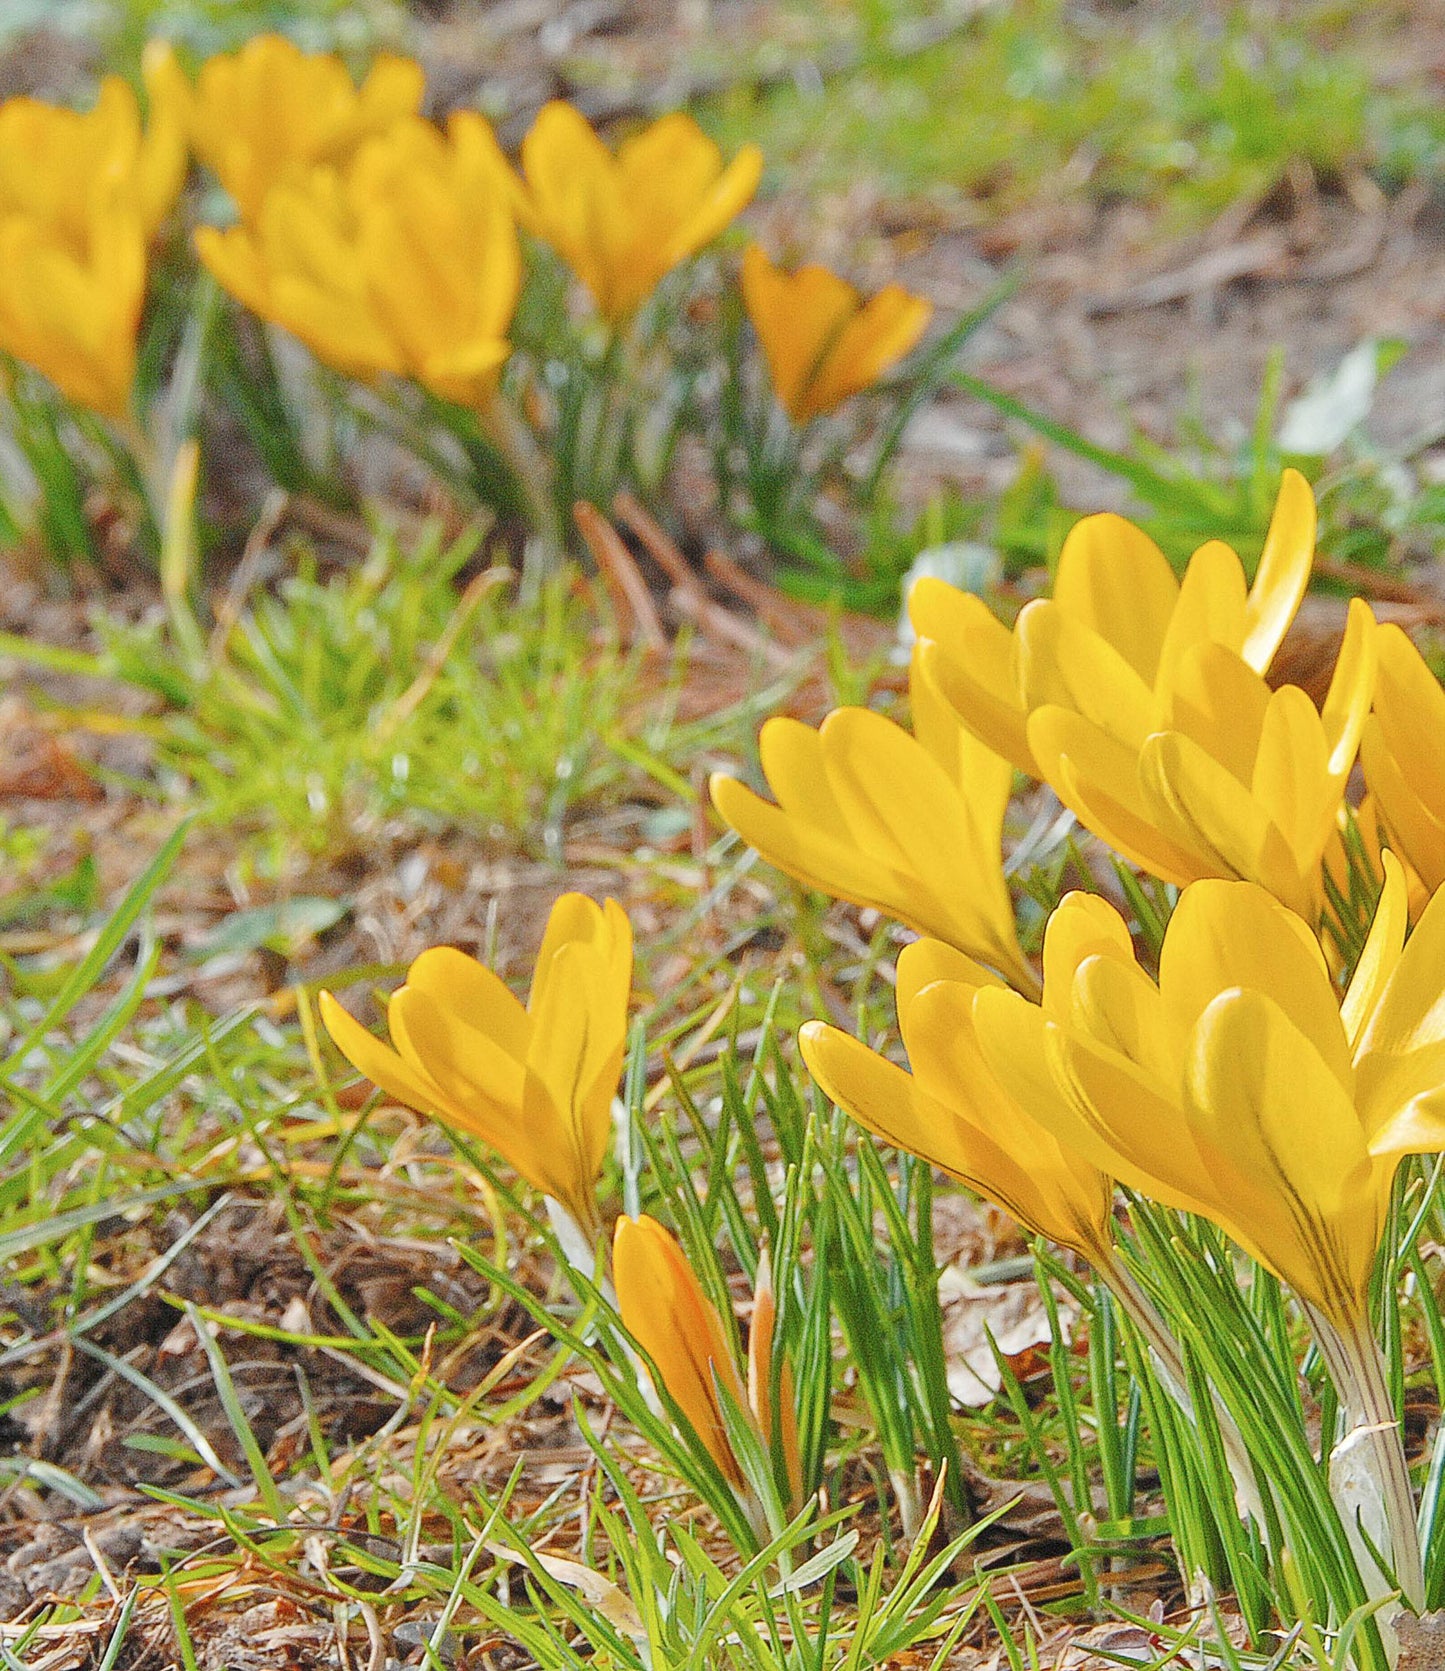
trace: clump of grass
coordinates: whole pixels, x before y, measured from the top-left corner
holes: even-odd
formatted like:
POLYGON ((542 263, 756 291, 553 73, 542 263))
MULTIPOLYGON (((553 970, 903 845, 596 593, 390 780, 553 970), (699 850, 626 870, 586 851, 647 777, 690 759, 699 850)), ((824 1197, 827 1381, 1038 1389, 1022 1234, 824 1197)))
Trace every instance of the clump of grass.
POLYGON ((174 653, 164 621, 133 628, 103 621, 108 651, 99 668, 163 699, 167 710, 153 726, 160 768, 211 823, 234 827, 268 844, 278 865, 291 850, 337 854, 398 816, 426 826, 464 828, 505 843, 557 852, 569 818, 581 804, 604 805, 638 786, 637 761, 689 753, 703 734, 677 725, 665 669, 643 713, 637 711, 639 662, 600 619, 593 589, 570 571, 550 579, 532 595, 518 597, 507 570, 482 570, 460 586, 475 545, 469 538, 447 544, 435 530, 408 547, 392 533, 380 532, 364 563, 329 573, 306 551, 275 593, 260 593, 192 659, 174 653))

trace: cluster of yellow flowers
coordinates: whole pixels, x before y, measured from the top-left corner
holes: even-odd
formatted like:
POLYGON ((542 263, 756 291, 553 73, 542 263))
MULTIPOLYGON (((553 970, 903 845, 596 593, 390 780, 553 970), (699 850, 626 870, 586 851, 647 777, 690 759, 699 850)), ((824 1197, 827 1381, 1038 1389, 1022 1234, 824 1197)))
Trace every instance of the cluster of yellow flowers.
MULTIPOLYGON (((622 327, 668 273, 714 240, 752 199, 761 177, 762 153, 747 145, 729 162, 688 115, 667 114, 610 151, 576 109, 560 101, 544 106, 525 138, 515 172, 480 113, 455 113, 444 128, 421 117, 423 71, 410 58, 382 55, 357 87, 340 60, 267 34, 205 62, 192 83, 167 45, 154 42, 145 59, 151 121, 144 134, 134 94, 112 78, 86 116, 21 98, 0 108, 0 348, 46 373, 69 399, 115 419, 126 414, 145 290, 146 246, 178 196, 188 151, 215 175, 235 205, 236 224, 197 230, 198 255, 222 286, 257 314, 291 332, 325 363, 358 379, 388 374, 416 381, 448 401, 474 406, 486 403, 505 359, 524 272, 519 230, 552 247, 576 276, 611 329, 622 327)), ((800 425, 869 385, 918 341, 929 320, 928 304, 892 285, 866 304, 851 286, 819 266, 784 273, 753 245, 744 256, 743 291, 783 408, 800 425)))
MULTIPOLYGON (((1407 637, 1356 599, 1322 711, 1296 686, 1269 687, 1264 676, 1308 585, 1315 535, 1314 499, 1303 477, 1287 472, 1252 587, 1235 553, 1216 541, 1198 551, 1180 582, 1144 533, 1115 515, 1082 520, 1065 544, 1052 597, 1027 604, 1010 632, 976 598, 929 580, 914 591, 910 689, 915 733, 863 708, 837 710, 818 729, 776 718, 762 730, 762 762, 776 805, 724 776, 712 784, 721 817, 781 869, 830 894, 875 908, 920 932, 897 960, 897 1011, 911 1072, 831 1025, 805 1025, 801 1052, 818 1085, 869 1130, 958 1178, 1032 1230, 1082 1255, 1133 1304, 1141 1299, 1115 1253, 1115 1183, 1212 1221, 1297 1292, 1326 1341, 1371 1354, 1367 1291, 1400 1158, 1445 1148, 1445 775, 1426 744, 1445 732, 1445 693, 1407 637), (1140 869, 1180 888, 1155 975, 1143 965, 1124 916, 1100 894, 1068 893, 1045 926, 1040 974, 1020 945, 999 845, 1014 769, 1048 784, 1081 825, 1140 869), (1372 926, 1348 980, 1325 945, 1327 865, 1342 863, 1341 829, 1360 820, 1380 891, 1372 926), (1350 810, 1344 790, 1362 743, 1366 803, 1350 810)), ((326 1024, 350 1061, 405 1103, 482 1134, 595 1234, 596 1191, 625 1027, 628 979, 622 915, 567 897, 549 932, 527 1016, 491 976, 452 953, 427 952, 391 1005, 392 1056, 327 999, 326 1024)), ((667 1329, 648 1337, 653 1358, 698 1434, 716 1433, 716 1403, 698 1357, 729 1387, 738 1373, 673 1244, 657 1226, 621 1221, 615 1270, 624 1318, 642 1318, 632 1283, 670 1292, 667 1329)), ((1400 1519, 1390 1532, 1400 1585, 1418 1593, 1418 1551, 1400 1519)), ((1408 1506, 1409 1489, 1398 1444, 1383 1467, 1408 1506)), ((1152 1345, 1169 1352, 1168 1332, 1142 1312, 1152 1345)))
POLYGON ((1113 514, 1082 519, 1064 543, 1052 596, 1026 604, 1010 632, 978 598, 928 579, 913 591, 910 686, 917 737, 863 710, 839 710, 817 731, 776 719, 762 733, 763 760, 776 807, 727 777, 713 783, 721 816, 782 870, 914 926, 924 937, 900 956, 896 1001, 912 1077, 832 1027, 805 1028, 803 1054, 822 1085, 872 1130, 952 1172, 1039 1232, 1100 1262, 1110 1245, 1112 1179, 1213 1220, 1338 1325, 1358 1323, 1395 1167, 1401 1155, 1445 1148, 1445 904, 1428 907, 1406 945, 1407 899, 1431 897, 1408 877, 1442 874, 1445 776, 1417 742, 1445 717, 1445 694, 1408 638, 1355 599, 1323 709, 1296 686, 1269 687, 1264 676, 1308 586, 1315 536, 1314 498, 1302 476, 1287 470, 1253 587, 1230 548, 1212 541, 1194 555, 1181 582, 1145 533, 1113 514), (1157 982, 1139 965, 1124 918, 1102 897, 1066 896, 1046 926, 1041 984, 1019 948, 998 845, 1011 768, 1047 784, 1084 827, 1136 867, 1183 890, 1166 932, 1157 982), (1367 947, 1342 995, 1321 942, 1326 867, 1340 841, 1345 788, 1363 738, 1368 805, 1396 850, 1381 857, 1382 896, 1367 947))

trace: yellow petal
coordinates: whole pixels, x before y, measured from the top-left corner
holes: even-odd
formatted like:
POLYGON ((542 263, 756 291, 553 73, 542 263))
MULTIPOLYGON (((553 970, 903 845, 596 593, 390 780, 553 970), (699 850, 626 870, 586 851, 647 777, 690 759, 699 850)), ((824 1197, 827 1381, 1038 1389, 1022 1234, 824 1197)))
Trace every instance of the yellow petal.
POLYGON ((622 1323, 652 1360, 666 1390, 727 1480, 741 1489, 744 1479, 729 1446, 714 1381, 726 1385, 741 1409, 747 1409, 746 1396, 718 1312, 701 1289, 675 1240, 647 1214, 634 1219, 624 1215, 617 1220, 613 1249, 613 1273, 622 1323))
POLYGON ((1397 624, 1382 624, 1377 633, 1378 670, 1374 706, 1382 743, 1399 763, 1408 765, 1407 775, 1414 792, 1437 820, 1445 822, 1445 762, 1439 750, 1419 748, 1419 738, 1445 736, 1445 691, 1418 649, 1397 624))
POLYGON ((1367 1057, 1377 1054, 1399 1056, 1445 1040, 1445 985, 1440 975, 1445 966, 1445 890, 1438 890, 1432 898, 1393 969, 1389 973, 1382 992, 1367 1019, 1355 1053, 1362 1073, 1367 1057))
POLYGON ((1284 837, 1246 787, 1182 733, 1165 732, 1149 739, 1139 758, 1139 783, 1156 822, 1179 847, 1191 855, 1195 876, 1235 877, 1257 881, 1299 914, 1313 917, 1317 860, 1309 878, 1304 876, 1284 837))
POLYGON ((1186 1034, 1149 976, 1131 959, 1106 954, 1086 957, 1075 974, 1068 1014, 1063 1019, 1068 1030, 1086 1033, 1095 1046, 1129 1058, 1148 1077, 1164 1086, 1177 1080, 1186 1034))
POLYGON ((1134 524, 1110 512, 1082 518, 1068 533, 1061 554, 1052 598, 1060 611, 1097 633, 1128 663, 1146 687, 1153 687, 1162 649, 1179 594, 1179 585, 1165 557, 1153 540, 1134 524))
MULTIPOLYGON (((1085 1035, 1054 1026, 1044 1037, 1041 1063, 1015 1069, 1016 1075, 1048 1076, 1056 1086, 1053 1104, 1039 1105, 1039 1116, 1061 1138, 1128 1187, 1179 1210, 1207 1213, 1218 1191, 1241 1187, 1227 1153, 1202 1145, 1182 1116, 1180 1087, 1162 1082, 1125 1056, 1085 1035)), ((984 1048, 991 1065, 996 1067, 997 1048, 984 1048)), ((981 1035, 985 1022, 982 1004, 976 1010, 981 1035)), ((987 1024, 996 1025, 991 1004, 987 1024)))
MULTIPOLYGON (((393 996, 388 1007, 388 1026, 401 1058, 435 1085, 447 1100, 432 1111, 483 1137, 535 1183, 540 1180, 529 1158, 534 1149, 518 1118, 522 1104, 524 1065, 504 1052, 496 1042, 446 1006, 404 985, 393 996)), ((548 1134, 555 1144, 559 1132, 548 1134)))
POLYGON ((551 907, 542 942, 537 955, 528 1002, 528 1011, 534 1015, 555 975, 554 964, 558 953, 566 946, 575 942, 586 944, 602 944, 609 930, 602 908, 586 894, 571 890, 559 896, 551 907))
POLYGON ((1243 783, 1251 783, 1271 695, 1268 684, 1235 653, 1220 643, 1204 643, 1186 652, 1167 671, 1169 689, 1158 729, 1179 731, 1190 738, 1243 783))
POLYGON ((1343 784, 1353 764, 1358 747, 1360 735, 1373 698, 1378 664, 1378 628, 1368 602, 1358 597, 1350 601, 1345 634, 1320 717, 1329 749, 1329 771, 1343 784))
POLYGON ((976 1043, 991 1078, 1003 1089, 1009 1106, 1022 1110, 1054 1141, 1063 1160, 1081 1176, 1130 1181, 1125 1171, 1116 1170, 1117 1149, 1100 1133, 1075 1094, 1058 1054, 1063 1031, 1036 1006, 1016 993, 1000 988, 978 988, 973 997, 971 1010, 976 1043))
MULTIPOLYGON (((1365 777, 1391 840, 1432 892, 1445 883, 1445 819, 1421 799, 1399 756, 1389 746, 1378 708, 1362 729, 1360 756, 1365 777)), ((1402 758, 1407 761, 1413 779, 1418 759, 1432 751, 1413 748, 1402 758)), ((1417 735, 1426 736, 1441 734, 1421 729, 1417 735)), ((1440 813, 1445 815, 1445 801, 1439 804, 1440 813)))
POLYGON ((915 585, 910 596, 910 616, 920 640, 915 653, 922 671, 965 724, 987 746, 1031 777, 1041 777, 1027 740, 1027 712, 1017 669, 1017 646, 1013 635, 998 621, 981 599, 926 577, 915 585))
POLYGON ((791 274, 774 265, 758 244, 750 244, 743 254, 741 287, 745 305, 761 343, 777 399, 795 423, 805 423, 820 410, 809 399, 810 386, 829 347, 859 304, 859 296, 851 285, 819 265, 808 265, 791 274))
POLYGON ((611 1129, 611 1109, 625 1049, 631 964, 630 929, 619 907, 606 912, 584 894, 563 894, 553 907, 538 959, 528 1009, 531 1026, 523 1104, 537 1119, 546 1121, 549 1105, 559 1141, 571 1158, 570 1200, 589 1201, 606 1151, 611 1129))
POLYGON ((915 644, 909 664, 909 699, 914 737, 958 788, 980 831, 996 832, 984 845, 996 847, 1001 837, 1003 820, 1012 791, 1013 769, 1007 760, 986 744, 969 729, 938 686, 931 661, 926 661, 921 644, 915 644))
POLYGON ((1380 1206, 1356 1111, 1334 1074, 1270 996, 1257 991, 1232 991, 1219 997, 1201 1019, 1187 1072, 1192 1121, 1198 1130, 1234 1157, 1238 1168, 1260 1183, 1248 1196, 1223 1196, 1208 1214, 1246 1246, 1253 1244, 1266 1264, 1334 1319, 1358 1317, 1364 1308, 1379 1231, 1380 1206))
POLYGON ((1380 1187, 1387 1194, 1392 1182, 1395 1162, 1406 1154, 1434 1154, 1445 1150, 1445 1045, 1435 1045, 1419 1053, 1396 1077, 1380 1080, 1375 1086, 1382 1108, 1389 1110, 1388 1115, 1370 1131, 1367 1127, 1369 1152, 1379 1162, 1388 1162, 1380 1187))
POLYGON ((714 773, 709 789, 720 818, 770 863, 812 888, 858 905, 877 905, 895 890, 888 868, 847 838, 842 811, 827 780, 821 738, 811 728, 785 717, 775 717, 764 724, 759 743, 765 774, 780 803, 776 807, 730 776, 714 773))
POLYGON ((1408 923, 1408 887, 1402 866, 1394 854, 1387 850, 1381 854, 1384 881, 1365 946, 1357 963, 1341 1006, 1341 1019, 1352 1051, 1362 1042, 1362 1037, 1376 1010, 1403 951, 1408 923))
POLYGON ((532 1026, 526 1011, 511 990, 491 969, 453 947, 438 947, 423 951, 407 969, 406 987, 436 1005, 448 1007, 519 1064, 525 1059, 532 1026))
POLYGON ((823 725, 826 771, 849 838, 906 880, 906 897, 888 902, 888 909, 913 927, 1003 960, 1005 967, 1021 967, 1025 981, 1032 979, 1015 939, 1013 912, 998 856, 1003 809, 995 776, 993 803, 976 823, 968 801, 926 749, 903 729, 870 709, 846 708, 832 712, 823 725))
POLYGON ((970 1133, 943 1103, 923 1092, 914 1076, 839 1029, 817 1022, 808 1022, 799 1032, 800 1049, 809 1072, 828 1098, 881 1140, 963 1180, 971 1178, 980 1149, 970 1146, 970 1133))
POLYGON ((943 981, 966 987, 1001 984, 999 976, 958 949, 936 939, 920 938, 901 949, 896 966, 896 1002, 900 1015, 908 1011, 914 998, 924 987, 943 981))
POLYGON ((1305 478, 1292 468, 1284 470, 1276 504, 1246 609, 1246 632, 1242 650, 1243 658, 1258 672, 1265 673, 1293 618, 1306 591, 1313 560, 1316 531, 1316 512, 1313 494, 1305 478))
POLYGON ((1182 886, 1201 873, 1194 850, 1159 826, 1157 809, 1141 790, 1138 755, 1077 713, 1059 707, 1044 707, 1030 715, 1027 735, 1041 775, 1086 828, 1113 847, 1120 856, 1166 881, 1182 886))
POLYGON ((1173 671, 1187 652, 1201 646, 1215 644, 1238 651, 1246 631, 1246 586, 1242 566, 1235 552, 1221 541, 1209 541, 1194 553, 1186 570, 1164 638, 1154 688, 1162 694, 1173 682, 1173 671))
POLYGON ((1169 924, 1160 963, 1160 991, 1182 1039, 1220 993, 1236 987, 1270 993, 1293 1024, 1312 1044, 1348 1093, 1353 1081, 1349 1049, 1333 984, 1318 940, 1299 917, 1254 883, 1210 879, 1196 882, 1183 892, 1169 924))
POLYGON ((1157 725, 1157 710, 1151 687, 1106 637, 1056 603, 1040 600, 1027 605, 1018 620, 1019 664, 1025 700, 1032 713, 1047 705, 1060 707, 1078 714, 1125 747, 1136 751, 1157 725))
POLYGON ((1045 929, 1043 953, 1044 980, 1043 1011, 1054 1020, 1066 1020, 1071 1009, 1074 976, 1087 957, 1115 957, 1132 965, 1135 953, 1128 927, 1116 909, 1100 896, 1075 890, 1065 895, 1050 916, 1045 929))
POLYGON ((817 413, 830 411, 850 396, 870 387, 919 342, 932 315, 932 304, 894 284, 883 289, 846 320, 812 379, 808 392, 809 406, 817 413))
POLYGON ((398 1053, 363 1028, 328 991, 319 994, 319 1009, 323 1023, 339 1051, 354 1068, 396 1101, 419 1112, 434 1114, 445 1094, 419 1067, 402 1059, 398 1053))
POLYGON ((1265 713, 1251 784, 1252 796, 1291 849, 1302 871, 1308 868, 1333 829, 1343 793, 1343 779, 1332 776, 1324 727, 1308 695, 1300 687, 1286 686, 1273 692, 1265 713))
POLYGON ((664 258, 669 268, 700 250, 715 239, 751 201, 761 180, 764 155, 758 146, 750 144, 742 147, 731 163, 727 165, 671 233, 664 246, 664 258))
POLYGON ((1091 1255, 1107 1244, 1111 1186, 1096 1171, 1062 1152, 1046 1131, 1007 1097, 985 1067, 972 1031, 971 988, 937 983, 923 990, 909 1006, 904 1028, 915 1073, 911 1076, 840 1031, 810 1022, 800 1034, 805 1063, 826 1094, 882 1139, 949 1172, 1038 1234, 1091 1255))
POLYGON ((425 91, 425 76, 421 65, 409 57, 383 52, 376 57, 358 91, 358 103, 365 115, 358 120, 368 129, 379 128, 392 121, 415 113, 420 109, 425 91))

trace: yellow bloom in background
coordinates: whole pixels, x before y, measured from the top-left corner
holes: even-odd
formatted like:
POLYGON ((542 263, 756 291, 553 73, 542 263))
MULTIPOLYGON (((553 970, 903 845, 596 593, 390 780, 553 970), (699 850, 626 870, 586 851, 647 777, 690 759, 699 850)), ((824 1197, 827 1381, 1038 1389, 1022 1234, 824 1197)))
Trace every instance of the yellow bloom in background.
POLYGON ((184 140, 175 114, 162 97, 153 97, 151 121, 144 129, 135 93, 120 77, 106 76, 90 111, 80 112, 27 97, 11 98, 0 105, 0 222, 21 215, 52 240, 79 256, 91 243, 91 224, 97 214, 124 211, 135 215, 145 240, 151 238, 174 204, 181 185, 185 161, 184 140))
MULTIPOLYGON (((774 1432, 771 1374, 775 1312, 766 1255, 760 1265, 749 1343, 746 1386, 735 1361, 731 1337, 712 1301, 706 1296, 675 1238, 651 1216, 619 1217, 614 1233, 613 1278, 623 1325, 652 1360, 662 1384, 729 1483, 742 1494, 748 1487, 729 1442, 717 1387, 720 1383, 743 1415, 750 1415, 761 1443, 767 1447, 774 1432)), ((778 1431, 794 1507, 801 1501, 801 1474, 791 1373, 785 1361, 780 1367, 778 1431)))
POLYGON ((112 419, 123 419, 128 407, 146 285, 146 245, 176 200, 186 159, 179 127, 161 100, 153 100, 152 121, 144 129, 135 95, 121 79, 106 77, 91 110, 82 113, 21 96, 0 104, 0 349, 44 374, 69 400, 112 419))
POLYGON ((1346 1334, 1366 1315, 1368 1283, 1400 1157, 1445 1147, 1445 894, 1437 896, 1406 945, 1406 878, 1389 855, 1385 886, 1364 953, 1341 1003, 1318 942, 1305 923, 1253 883, 1205 880, 1186 888, 1167 929, 1157 984, 1137 965, 1122 918, 1101 938, 1097 926, 1108 907, 1092 896, 1067 895, 1047 927, 1043 1007, 1001 989, 980 987, 972 1008, 981 1053, 1000 1083, 1068 1148, 1144 1195, 1212 1220, 1346 1334))
POLYGON ((961 953, 936 941, 920 940, 903 949, 896 968, 899 1023, 912 1071, 907 1072, 837 1028, 810 1021, 799 1037, 806 1066, 825 1093, 876 1136, 952 1175, 1016 1219, 1026 1229, 1076 1251, 1101 1269, 1112 1268, 1111 1178, 1054 1138, 1035 1101, 1018 1102, 991 1072, 981 1053, 973 1022, 974 995, 982 990, 1007 992, 996 978, 961 953))
POLYGON ((611 1106, 624 1058, 632 962, 631 930, 623 910, 609 899, 603 907, 580 893, 562 895, 552 909, 525 1008, 493 971, 453 948, 435 948, 420 954, 387 1007, 390 1048, 365 1030, 325 991, 320 996, 321 1017, 339 1050, 356 1069, 397 1101, 481 1139, 504 1156, 526 1181, 561 1204, 589 1239, 600 1225, 595 1190, 611 1131, 611 1106))
POLYGON ((525 183, 518 211, 523 226, 552 246, 590 292, 601 314, 614 325, 629 316, 671 270, 716 238, 753 198, 761 175, 762 154, 755 145, 744 146, 730 164, 693 119, 682 112, 666 115, 625 140, 611 153, 579 111, 563 101, 553 101, 542 108, 523 142, 520 156, 525 183))
POLYGON ((275 186, 267 195, 254 225, 197 231, 200 257, 224 287, 258 314, 292 332, 329 366, 363 378, 385 373, 414 378, 444 398, 463 403, 483 403, 510 348, 507 338, 521 283, 520 252, 492 133, 482 117, 465 112, 452 118, 446 134, 419 119, 395 124, 388 133, 362 146, 346 170, 320 166, 275 186))
POLYGON ((775 717, 765 722, 758 742, 763 771, 777 804, 767 801, 732 777, 717 773, 711 780, 712 801, 723 820, 779 869, 828 895, 879 911, 998 969, 1025 990, 1037 991, 1037 980, 1018 943, 1012 905, 1001 864, 1002 827, 1013 775, 1008 764, 965 731, 916 665, 911 682, 916 736, 873 710, 849 706, 830 713, 817 730, 791 718, 775 717))
POLYGON ((791 420, 801 426, 870 386, 918 343, 932 315, 931 303, 892 283, 865 302, 853 286, 820 265, 808 264, 790 273, 774 265, 755 243, 744 252, 741 277, 742 295, 765 354, 775 394, 791 420))
POLYGON ((307 54, 282 35, 264 34, 254 37, 236 52, 209 57, 192 86, 168 46, 153 42, 147 66, 151 83, 179 113, 195 154, 213 171, 234 201, 243 220, 256 221, 271 187, 320 163, 342 165, 364 141, 419 111, 424 89, 424 72, 413 59, 380 54, 359 88, 340 59, 325 53, 307 54))
POLYGON ((1445 692, 1414 644, 1399 627, 1389 623, 1378 630, 1379 666, 1372 713, 1365 725, 1359 750, 1366 780, 1389 838, 1431 892, 1445 884, 1445 763, 1440 756, 1440 740, 1445 737, 1445 692))
POLYGON ((25 216, 0 217, 0 349, 42 373, 71 401, 114 420, 126 417, 135 368, 137 336, 146 286, 145 236, 134 212, 117 208, 95 214, 79 251, 51 235, 35 220, 25 216))
POLYGON ((1123 518, 1108 512, 1082 519, 1069 533, 1061 553, 1052 598, 1027 604, 1010 633, 981 600, 933 577, 921 580, 910 593, 910 614, 928 669, 966 724, 1020 770, 1041 778, 1028 735, 1030 715, 1039 707, 1055 704, 1096 719, 1123 698, 1132 717, 1157 713, 1186 651, 1203 644, 1222 644, 1258 674, 1264 675, 1307 589, 1317 520, 1312 492, 1299 472, 1286 469, 1254 583, 1247 589, 1240 559, 1220 541, 1209 542, 1193 556, 1181 584, 1153 539, 1123 518))

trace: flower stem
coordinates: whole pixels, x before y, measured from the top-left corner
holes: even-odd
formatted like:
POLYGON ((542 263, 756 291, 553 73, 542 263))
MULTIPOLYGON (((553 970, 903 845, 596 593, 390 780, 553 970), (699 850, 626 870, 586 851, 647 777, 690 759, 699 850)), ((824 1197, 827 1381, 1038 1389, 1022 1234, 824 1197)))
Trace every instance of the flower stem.
MULTIPOLYGON (((1191 1423, 1198 1425, 1180 1345, 1159 1313, 1111 1248, 1094 1255, 1095 1267, 1148 1346, 1162 1385, 1191 1423)), ((1225 1458, 1234 1486, 1237 1511, 1251 1520, 1265 1533, 1268 1524, 1254 1466, 1238 1426, 1217 1395, 1213 1399, 1214 1413, 1225 1458)))
POLYGON ((1311 1306, 1306 1307, 1314 1333, 1341 1400, 1344 1432, 1330 1453, 1330 1486, 1357 1559, 1367 1593, 1373 1597, 1397 1586, 1408 1604, 1418 1611, 1424 1602, 1424 1583, 1415 1504, 1398 1419, 1389 1391, 1382 1354, 1364 1315, 1341 1321, 1328 1318, 1311 1306), (1393 1558, 1393 1576, 1381 1572, 1359 1534, 1362 1529, 1381 1551, 1393 1558))
POLYGON ((523 493, 533 522, 533 538, 527 541, 523 565, 523 593, 533 593, 544 578, 557 571, 567 548, 567 533, 553 489, 553 471, 536 438, 507 399, 498 391, 474 410, 483 433, 506 459, 523 493))

